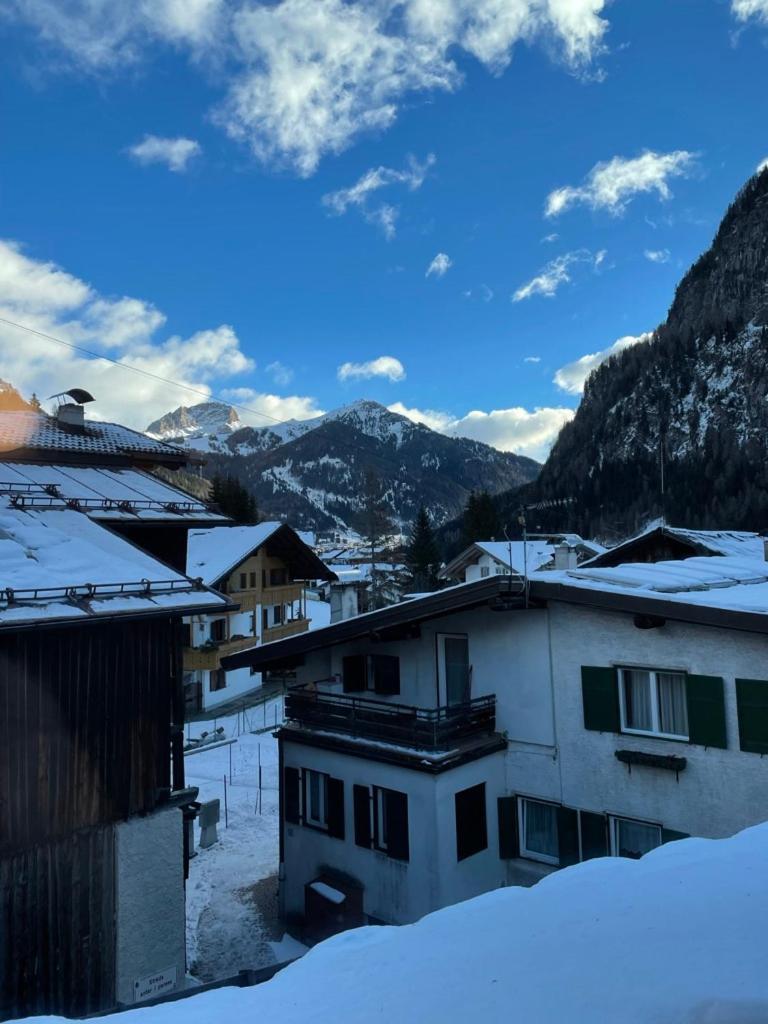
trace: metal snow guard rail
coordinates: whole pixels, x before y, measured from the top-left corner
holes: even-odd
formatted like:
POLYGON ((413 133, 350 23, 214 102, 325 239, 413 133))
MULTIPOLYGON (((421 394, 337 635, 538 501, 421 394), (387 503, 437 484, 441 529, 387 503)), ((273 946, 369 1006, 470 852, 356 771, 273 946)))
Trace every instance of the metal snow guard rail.
POLYGON ((289 687, 285 697, 285 718, 301 726, 428 751, 450 750, 464 740, 495 733, 496 696, 492 694, 454 705, 425 708, 309 689, 304 685, 289 687))
POLYGON ((205 589, 201 577, 193 580, 144 580, 119 583, 83 584, 68 586, 41 588, 14 588, 8 587, 0 589, 0 602, 10 605, 26 602, 64 600, 85 601, 91 599, 115 596, 148 597, 172 593, 199 591, 205 589))
POLYGON ((68 498, 57 494, 23 493, 6 491, 10 496, 11 503, 15 508, 30 509, 68 509, 78 511, 110 511, 137 514, 143 511, 159 511, 182 514, 195 511, 208 511, 202 503, 190 501, 168 502, 146 499, 68 498))

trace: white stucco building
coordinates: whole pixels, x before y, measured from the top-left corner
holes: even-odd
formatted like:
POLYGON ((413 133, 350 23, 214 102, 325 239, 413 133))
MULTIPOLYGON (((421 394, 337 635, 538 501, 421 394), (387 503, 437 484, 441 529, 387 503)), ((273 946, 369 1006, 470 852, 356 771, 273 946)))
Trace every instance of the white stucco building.
POLYGON ((460 582, 470 582, 496 575, 528 575, 543 568, 565 569, 575 567, 585 560, 594 558, 605 550, 601 545, 593 541, 586 541, 576 534, 531 535, 527 540, 495 541, 477 541, 469 545, 442 569, 438 578, 460 582))
POLYGON ((286 724, 279 734, 282 766, 281 897, 284 912, 319 934, 366 920, 406 923, 432 910, 505 884, 529 884, 561 866, 603 855, 639 856, 657 844, 689 834, 719 838, 768 817, 768 766, 759 754, 768 752, 768 671, 760 673, 768 652, 768 565, 755 559, 696 557, 686 561, 538 573, 529 581, 527 606, 522 579, 496 576, 464 584, 229 659, 230 663, 295 670, 298 685, 286 698, 286 724))

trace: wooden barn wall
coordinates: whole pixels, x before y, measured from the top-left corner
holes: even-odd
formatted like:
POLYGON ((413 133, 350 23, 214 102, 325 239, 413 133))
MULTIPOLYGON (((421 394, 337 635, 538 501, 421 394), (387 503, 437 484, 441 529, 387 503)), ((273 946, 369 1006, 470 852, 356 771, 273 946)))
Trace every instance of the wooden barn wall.
POLYGON ((118 622, 0 636, 0 857, 56 839, 79 829, 122 820, 134 814, 153 810, 168 793, 171 707, 174 679, 180 673, 180 634, 177 622, 163 618, 133 622, 118 622))
POLYGON ((114 827, 110 826, 83 831, 56 842, 38 846, 0 861, 0 1020, 52 1013, 75 1017, 113 1007, 115 999, 114 827))

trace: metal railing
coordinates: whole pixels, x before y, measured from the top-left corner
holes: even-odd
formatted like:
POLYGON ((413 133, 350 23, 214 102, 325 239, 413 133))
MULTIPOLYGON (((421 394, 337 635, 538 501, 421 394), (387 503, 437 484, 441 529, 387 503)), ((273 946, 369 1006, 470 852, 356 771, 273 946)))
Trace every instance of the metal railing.
POLYGON ((0 588, 0 603, 5 603, 9 605, 28 602, 63 600, 78 601, 118 596, 149 597, 166 594, 199 591, 205 589, 201 579, 159 580, 143 579, 139 581, 94 584, 88 583, 65 586, 29 588, 0 588))
POLYGON ((305 686, 290 687, 285 698, 285 718, 303 727, 343 734, 365 739, 429 751, 449 750, 466 740, 494 733, 496 696, 488 695, 455 705, 426 708, 316 690, 305 686))

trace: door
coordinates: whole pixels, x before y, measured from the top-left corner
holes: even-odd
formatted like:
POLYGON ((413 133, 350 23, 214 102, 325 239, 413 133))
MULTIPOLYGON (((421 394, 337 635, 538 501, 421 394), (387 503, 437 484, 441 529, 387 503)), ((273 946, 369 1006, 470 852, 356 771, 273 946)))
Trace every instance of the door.
POLYGON ((438 673, 440 704, 454 705, 467 702, 471 699, 471 670, 469 662, 469 650, 468 637, 464 635, 438 634, 438 673))

